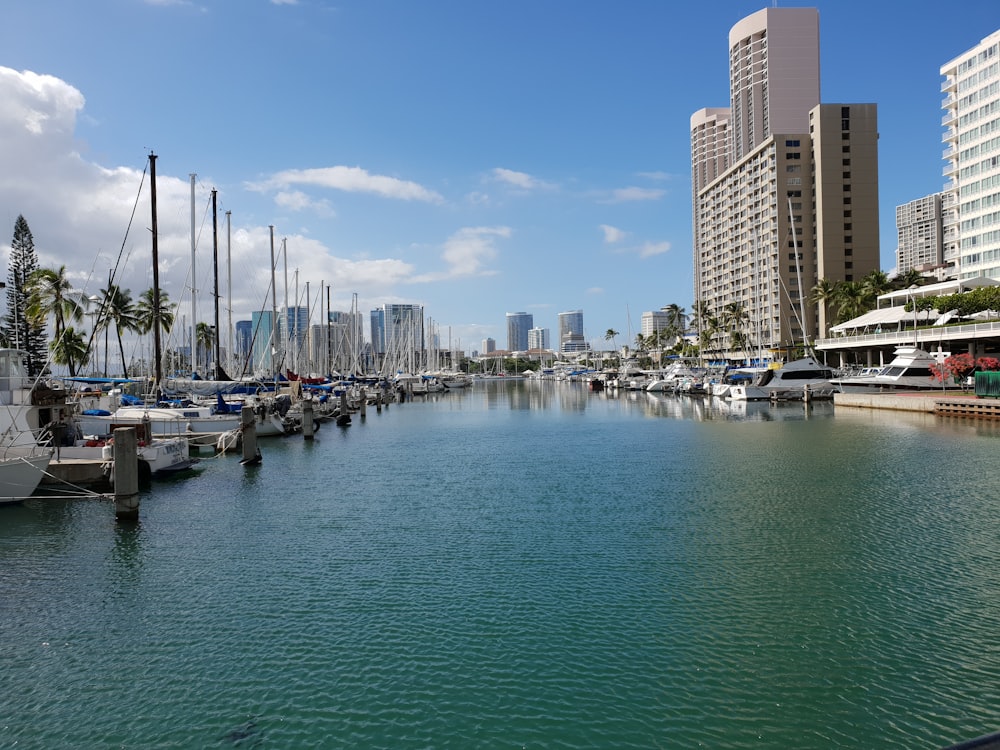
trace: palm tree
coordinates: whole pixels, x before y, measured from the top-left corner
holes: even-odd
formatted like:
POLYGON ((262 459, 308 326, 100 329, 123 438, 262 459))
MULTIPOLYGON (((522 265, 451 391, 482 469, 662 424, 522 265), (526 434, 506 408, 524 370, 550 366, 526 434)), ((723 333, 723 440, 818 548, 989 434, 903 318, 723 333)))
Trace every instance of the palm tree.
MULTIPOLYGON (((838 298, 840 282, 830 280, 823 277, 812 289, 809 300, 812 304, 822 307, 824 314, 824 320, 829 321, 835 309, 838 298), (831 305, 835 307, 831 311, 831 305)), ((822 335, 827 333, 823 330, 822 335)))
MULTIPOLYGON (((120 352, 123 376, 127 378, 128 374, 122 339, 122 331, 128 331, 139 332, 139 325, 136 310, 128 289, 122 289, 117 285, 112 285, 107 289, 100 291, 105 301, 105 306, 103 327, 107 330, 112 322, 114 323, 120 352)), ((107 352, 104 357, 107 359, 107 352)))
POLYGON ((729 336, 730 346, 730 350, 735 350, 744 340, 742 333, 744 327, 749 321, 749 313, 740 302, 735 301, 727 304, 723 309, 721 320, 722 324, 727 330, 729 336))
POLYGON ((72 327, 66 327, 56 339, 51 342, 49 346, 53 361, 58 364, 67 366, 71 377, 75 377, 77 373, 77 367, 84 364, 88 357, 88 347, 82 332, 72 327))
POLYGON ((909 268, 903 275, 897 275, 893 281, 892 287, 896 289, 906 289, 912 286, 919 286, 924 284, 927 280, 920 272, 913 268, 909 268))
POLYGON ((612 341, 615 351, 617 352, 616 336, 620 333, 612 328, 608 328, 605 334, 605 341, 612 341))
MULTIPOLYGON (((154 289, 150 288, 142 293, 136 303, 135 310, 137 319, 140 326, 138 332, 144 334, 151 332, 154 324, 154 289)), ((170 333, 175 317, 175 305, 169 301, 168 294, 160 289, 159 298, 159 320, 162 333, 170 333)))
POLYGON ((42 268, 36 269, 29 275, 26 286, 27 296, 26 314, 34 320, 43 324, 50 314, 54 317, 54 339, 59 340, 67 322, 83 322, 83 307, 79 293, 74 293, 71 285, 66 276, 66 266, 62 265, 58 269, 42 268))
POLYGON ((870 272, 862 279, 862 283, 872 298, 873 303, 878 296, 889 291, 893 287, 888 278, 887 274, 883 271, 877 269, 870 272))
POLYGON ((687 329, 688 317, 683 307, 679 306, 674 302, 660 309, 667 314, 667 321, 669 326, 676 332, 675 335, 683 336, 687 329))
MULTIPOLYGON (((198 352, 204 350, 206 354, 206 361, 210 358, 210 353, 215 342, 215 331, 213 326, 204 322, 200 322, 196 325, 195 334, 195 338, 196 348, 198 352)), ((195 369, 197 369, 197 360, 196 363, 195 369)))
POLYGON ((870 309, 870 291, 862 281, 844 281, 837 286, 836 303, 839 309, 838 321, 842 322, 859 316, 870 309))

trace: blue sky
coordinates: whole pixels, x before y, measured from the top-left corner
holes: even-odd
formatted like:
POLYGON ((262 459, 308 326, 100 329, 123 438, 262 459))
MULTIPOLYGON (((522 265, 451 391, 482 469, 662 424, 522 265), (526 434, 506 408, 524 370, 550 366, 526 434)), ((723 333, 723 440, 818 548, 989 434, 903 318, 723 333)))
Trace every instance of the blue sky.
MULTIPOLYGON (((501 2, 370 0, 334 3, 323 0, 14 0, 5 7, 0 49, 0 248, 6 255, 18 213, 28 219, 42 266, 66 265, 77 288, 96 294, 123 250, 119 282, 136 296, 151 285, 148 182, 140 184, 149 151, 156 152, 161 283, 191 322, 190 173, 196 173, 198 319, 212 323, 212 241, 210 191, 217 188, 223 326, 227 316, 226 257, 231 258, 234 321, 269 306, 270 231, 287 249, 289 299, 305 303, 306 281, 314 308, 321 285, 329 285, 334 309, 350 309, 355 294, 363 314, 385 302, 422 303, 446 345, 476 350, 487 335, 506 345, 505 312, 524 310, 555 333, 559 311, 583 309, 586 336, 600 346, 609 327, 634 338, 642 313, 674 302, 690 310, 692 296, 689 117, 697 108, 728 105, 728 32, 737 21, 769 3, 725 0, 715 2, 519 0, 501 2), (227 241, 225 211, 232 215, 231 241, 227 241)), ((942 189, 940 67, 1000 27, 1000 2, 968 0, 946 7, 938 3, 838 0, 800 4, 820 8, 822 100, 829 103, 874 102, 879 105, 882 268, 894 268, 896 205, 942 189)), ((284 302, 284 257, 278 254, 278 305, 284 302)))

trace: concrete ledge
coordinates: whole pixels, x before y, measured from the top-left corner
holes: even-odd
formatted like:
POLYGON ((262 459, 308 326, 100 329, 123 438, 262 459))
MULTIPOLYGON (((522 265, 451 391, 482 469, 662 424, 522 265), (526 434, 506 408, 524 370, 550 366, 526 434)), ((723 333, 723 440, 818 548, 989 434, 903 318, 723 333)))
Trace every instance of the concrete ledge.
POLYGON ((852 407, 916 412, 934 413, 937 401, 941 400, 941 394, 930 395, 919 393, 835 393, 834 398, 834 406, 848 406, 852 407))

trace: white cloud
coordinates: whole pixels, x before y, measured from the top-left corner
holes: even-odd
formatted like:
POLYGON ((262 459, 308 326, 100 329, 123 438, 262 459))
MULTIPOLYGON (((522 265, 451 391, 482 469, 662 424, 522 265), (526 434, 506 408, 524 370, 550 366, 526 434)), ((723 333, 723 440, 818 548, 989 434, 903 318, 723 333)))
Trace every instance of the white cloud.
POLYGON ((600 202, 609 203, 617 203, 658 200, 666 194, 666 190, 660 189, 644 188, 633 186, 614 190, 609 197, 600 202))
POLYGON ((553 185, 540 180, 526 173, 511 170, 503 168, 494 168, 491 173, 494 181, 513 186, 520 189, 525 190, 552 189, 553 185))
POLYGON ((639 258, 645 258, 651 257, 668 252, 671 248, 671 243, 664 241, 656 243, 647 242, 642 245, 639 250, 639 258))
MULTIPOLYGON (((0 200, 10 223, 0 230, 0 263, 5 267, 15 217, 23 214, 31 230, 40 266, 64 266, 75 289, 91 297, 107 286, 109 270, 115 269, 115 281, 135 297, 152 286, 148 163, 141 153, 132 166, 105 167, 82 158, 86 146, 75 141, 76 124, 83 115, 85 100, 82 92, 56 77, 0 67, 0 187, 0 200)), ((160 285, 172 302, 179 303, 178 318, 190 320, 191 286, 199 289, 199 320, 211 318, 208 290, 212 290, 212 232, 207 186, 213 182, 206 174, 196 183, 197 239, 197 280, 192 285, 190 222, 191 187, 186 169, 157 160, 158 253, 160 285), (170 176, 171 169, 181 172, 181 177, 170 176)), ((300 286, 311 280, 316 300, 320 281, 331 286, 333 306, 349 310, 354 292, 363 300, 389 297, 418 271, 411 263, 393 257, 367 258, 354 247, 335 255, 326 244, 301 232, 282 235, 280 227, 275 242, 277 263, 281 264, 281 240, 286 238, 289 268, 308 271, 300 286)), ((271 229, 259 221, 240 224, 241 208, 236 205, 230 248, 224 230, 220 232, 220 266, 231 262, 233 314, 239 320, 264 306, 269 307, 271 229)), ((362 169, 353 179, 395 195, 428 196, 420 187, 386 178, 367 179, 362 169)), ((277 185, 276 200, 288 210, 323 209, 326 202, 277 185)), ((456 268, 475 268, 475 254, 452 256, 456 268)))
POLYGON ((603 287, 591 287, 586 290, 586 295, 603 295, 605 291, 603 287))
POLYGON ((510 227, 468 227, 460 229, 445 242, 441 256, 447 267, 445 271, 419 275, 411 280, 416 283, 421 283, 474 276, 494 275, 494 271, 484 269, 485 264, 496 257, 497 253, 495 242, 497 238, 505 239, 511 236, 510 227))
POLYGON ((623 241, 628 235, 628 233, 611 225, 602 224, 599 228, 601 229, 604 235, 604 242, 607 244, 614 244, 623 241))
POLYGON ((269 189, 285 189, 297 185, 303 185, 334 189, 349 192, 374 194, 383 197, 409 201, 421 201, 433 203, 443 203, 443 198, 437 193, 414 182, 387 176, 370 174, 367 170, 359 167, 333 166, 334 167, 286 170, 275 174, 263 182, 248 185, 249 188, 263 191, 269 189))
POLYGON ((328 201, 324 200, 317 201, 312 199, 307 195, 300 191, 278 191, 274 199, 277 206, 294 211, 298 211, 311 210, 322 216, 331 217, 335 215, 335 211, 331 207, 328 201))

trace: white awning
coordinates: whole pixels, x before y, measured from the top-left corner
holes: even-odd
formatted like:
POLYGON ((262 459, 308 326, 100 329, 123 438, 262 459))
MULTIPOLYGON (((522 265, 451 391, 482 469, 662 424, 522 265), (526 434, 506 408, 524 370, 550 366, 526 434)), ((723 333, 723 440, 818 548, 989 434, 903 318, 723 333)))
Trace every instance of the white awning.
MULTIPOLYGON (((905 310, 904 305, 872 310, 858 317, 831 327, 830 331, 834 333, 880 326, 897 327, 902 321, 912 322, 914 318, 914 312, 905 310)), ((917 311, 916 316, 917 322, 926 322, 931 319, 936 319, 940 314, 935 310, 930 311, 917 311)))

